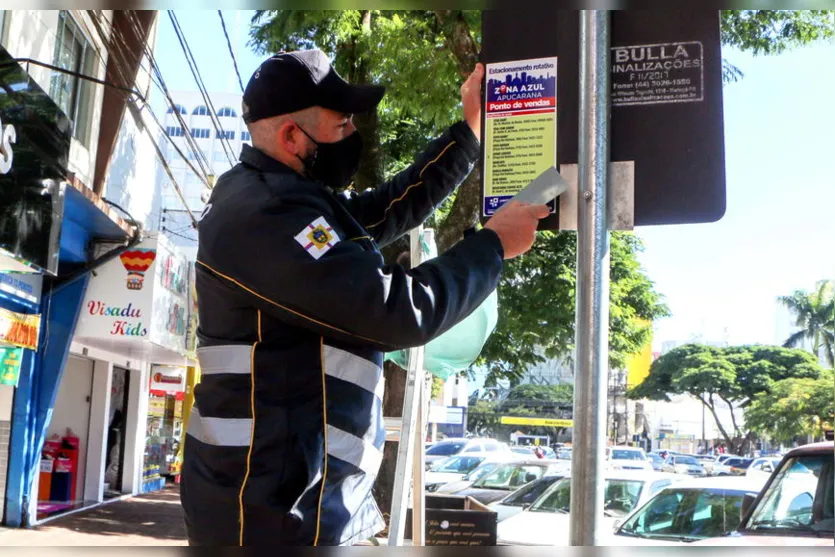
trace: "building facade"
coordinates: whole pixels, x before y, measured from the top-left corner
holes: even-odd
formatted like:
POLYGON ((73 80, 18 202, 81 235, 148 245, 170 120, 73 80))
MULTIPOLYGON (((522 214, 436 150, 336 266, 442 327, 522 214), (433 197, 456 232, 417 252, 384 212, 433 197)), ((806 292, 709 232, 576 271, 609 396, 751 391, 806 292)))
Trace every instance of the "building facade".
POLYGON ((196 260, 197 234, 188 212, 198 218, 205 205, 208 194, 206 185, 194 169, 217 178, 236 164, 243 144, 251 144, 251 138, 241 116, 241 95, 222 93, 210 93, 211 108, 206 102, 202 95, 195 91, 175 91, 171 93, 179 116, 171 106, 167 108, 164 120, 165 132, 186 156, 187 160, 183 159, 167 141, 161 141, 165 146, 165 156, 171 162, 170 170, 181 190, 188 209, 185 208, 166 171, 161 165, 157 166, 155 182, 158 186, 159 206, 154 208, 147 223, 150 229, 158 230, 168 235, 174 243, 184 250, 190 260, 196 260), (198 155, 189 147, 188 132, 203 156, 198 155), (212 106, 217 114, 216 121, 210 114, 212 106), (188 131, 181 126, 184 121, 188 131))
POLYGON ((156 33, 156 11, 17 10, 0 12, 0 127, 4 141, 0 145, 0 310, 0 516, 7 527, 31 526, 56 515, 160 486, 159 476, 176 472, 178 446, 168 440, 182 430, 188 411, 183 402, 188 399, 195 307, 189 261, 164 235, 146 233, 157 199, 152 187, 155 152, 139 102, 131 101, 149 90, 145 45, 153 46, 156 33))

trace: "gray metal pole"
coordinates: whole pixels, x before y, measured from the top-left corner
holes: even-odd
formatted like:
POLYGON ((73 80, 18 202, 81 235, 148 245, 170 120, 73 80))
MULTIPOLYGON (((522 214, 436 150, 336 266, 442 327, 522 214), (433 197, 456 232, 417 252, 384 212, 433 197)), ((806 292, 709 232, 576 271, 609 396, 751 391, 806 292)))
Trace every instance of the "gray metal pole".
POLYGON ((570 546, 591 546, 603 543, 599 528, 603 514, 604 471, 607 407, 609 292, 609 242, 607 220, 608 142, 609 112, 609 15, 607 11, 585 10, 580 12, 580 104, 579 147, 576 315, 576 359, 570 517, 570 546))

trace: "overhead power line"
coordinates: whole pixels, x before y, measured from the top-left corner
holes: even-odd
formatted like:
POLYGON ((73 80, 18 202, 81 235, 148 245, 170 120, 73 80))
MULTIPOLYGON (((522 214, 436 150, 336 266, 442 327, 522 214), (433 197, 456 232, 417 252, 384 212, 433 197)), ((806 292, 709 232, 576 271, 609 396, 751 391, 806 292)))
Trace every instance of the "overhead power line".
POLYGON ((223 31, 229 50, 232 60, 235 72, 240 88, 241 92, 244 93, 244 88, 234 52, 227 30, 224 19, 222 11, 218 10, 219 15, 223 31))
MULTIPOLYGON (((178 185, 159 145, 144 122, 144 118, 141 111, 136 112, 140 122, 148 135, 160 161, 170 180, 184 208, 189 211, 188 205, 182 192, 178 185)), ((127 64, 124 51, 124 46, 123 51, 118 53, 108 48, 109 55, 113 57, 114 66, 125 84, 132 84, 136 88, 136 76, 130 77, 127 71, 127 64), (123 58, 120 60, 116 54, 122 54, 123 58)), ((102 27, 102 21, 98 19, 99 15, 94 11, 89 11, 93 16, 91 19, 104 45, 113 45, 122 46, 119 41, 112 40, 108 41, 105 33, 102 27)), ((141 32, 137 23, 134 28, 138 38, 141 37, 141 32)), ((190 212, 189 213, 194 227, 196 228, 198 222, 190 212)), ((115 28, 111 23, 110 27, 112 36, 115 28)), ((154 113, 146 103, 149 113, 154 113)), ((147 43, 144 43, 145 50, 148 51, 147 43)))
MULTIPOLYGON (((145 104, 148 109, 148 113, 167 140, 182 158, 185 163, 204 184, 209 187, 208 177, 213 172, 204 154, 192 137, 189 129, 176 107, 174 102, 170 95, 148 45, 143 44, 144 53, 149 63, 150 68, 148 72, 150 79, 164 94, 170 109, 176 113, 177 119, 185 133, 186 144, 194 154, 194 158, 200 167, 200 171, 192 164, 190 158, 186 156, 175 141, 165 132, 167 131, 149 105, 145 104)), ((124 66, 127 54, 125 36, 100 14, 93 12, 94 16, 92 20, 97 32, 105 45, 115 45, 119 52, 113 52, 111 48, 107 50, 113 57, 116 67, 123 79, 127 79, 122 68, 124 66), (104 32, 103 27, 104 23, 108 23, 110 35, 104 32), (123 60, 121 64, 115 54, 120 54, 123 60), (108 36, 118 38, 119 40, 108 41, 108 36)), ((138 22, 132 13, 128 16, 136 33, 140 33, 138 22)))
POLYGON ((183 50, 190 69, 200 92, 208 109, 209 115, 230 164, 234 166, 235 162, 234 150, 231 147, 218 117, 217 112, 212 102, 201 76, 197 64, 184 33, 173 10, 169 10, 168 13, 178 39, 183 50))

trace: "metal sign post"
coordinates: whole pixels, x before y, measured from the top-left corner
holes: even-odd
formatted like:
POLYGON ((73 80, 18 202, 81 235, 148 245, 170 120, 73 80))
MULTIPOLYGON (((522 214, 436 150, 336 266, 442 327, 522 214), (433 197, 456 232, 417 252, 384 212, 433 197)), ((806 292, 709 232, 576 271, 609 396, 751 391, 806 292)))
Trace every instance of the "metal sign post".
POLYGON ((570 510, 570 546, 595 546, 602 542, 599 528, 603 518, 604 490, 604 469, 607 404, 609 288, 609 242, 607 222, 607 193, 609 158, 609 12, 600 10, 582 10, 580 14, 579 190, 578 208, 576 306, 575 333, 576 337, 574 415, 570 510))
MULTIPOLYGON (((389 546, 402 546, 405 538, 405 525, 410 488, 414 496, 413 511, 413 545, 422 545, 425 524, 424 515, 423 458, 423 435, 425 420, 423 416, 423 397, 425 372, 423 368, 424 354, 424 347, 410 348, 403 409, 393 490, 391 515, 389 529, 389 546), (415 466, 419 464, 421 468, 416 475, 415 466), (421 448, 416 452, 418 440, 421 448)), ((410 250, 412 268, 420 265, 424 258, 421 242, 425 232, 421 226, 410 232, 410 250)))

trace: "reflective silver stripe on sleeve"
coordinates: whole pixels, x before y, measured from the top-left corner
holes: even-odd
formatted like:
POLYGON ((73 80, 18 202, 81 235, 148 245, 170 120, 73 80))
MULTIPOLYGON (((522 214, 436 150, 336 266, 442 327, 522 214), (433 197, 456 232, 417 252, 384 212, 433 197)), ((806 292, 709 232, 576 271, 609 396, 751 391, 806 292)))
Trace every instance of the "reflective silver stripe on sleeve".
POLYGON ((232 447, 248 447, 251 439, 252 420, 248 418, 234 419, 207 417, 201 417, 197 407, 193 407, 190 413, 187 434, 206 444, 217 446, 232 447))
POLYGON ((200 365, 200 371, 202 375, 225 374, 250 374, 251 370, 251 359, 252 345, 220 345, 216 346, 198 348, 197 353, 200 365))
POLYGON ((356 385, 374 394, 382 401, 384 389, 384 376, 381 367, 368 360, 350 353, 330 346, 324 346, 324 365, 326 375, 337 378, 356 385))
POLYGON ((354 465, 365 473, 373 476, 377 475, 384 454, 370 443, 333 426, 327 425, 327 449, 329 455, 354 465))

